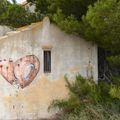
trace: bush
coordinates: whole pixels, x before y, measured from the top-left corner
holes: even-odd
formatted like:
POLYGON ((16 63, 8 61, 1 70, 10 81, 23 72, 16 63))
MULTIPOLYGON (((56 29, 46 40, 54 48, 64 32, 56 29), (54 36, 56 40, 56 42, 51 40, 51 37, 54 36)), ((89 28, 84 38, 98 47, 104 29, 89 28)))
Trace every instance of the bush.
POLYGON ((90 106, 88 106, 84 109, 83 110, 76 113, 75 112, 73 113, 68 114, 64 115, 63 115, 58 119, 63 120, 119 120, 120 116, 120 114, 118 113, 113 112, 109 109, 106 109, 101 105, 94 106, 92 105, 90 106))
MULTIPOLYGON (((66 79, 66 86, 69 90, 69 97, 68 99, 58 100, 54 100, 51 104, 49 108, 50 109, 54 108, 58 108, 63 111, 64 115, 60 116, 60 120, 108 120, 106 119, 113 120, 118 120, 118 119, 120 116, 120 98, 115 96, 117 94, 116 90, 113 90, 113 86, 114 85, 109 84, 106 82, 99 82, 99 84, 96 84, 92 79, 88 79, 84 78, 79 75, 77 77, 76 75, 76 80, 73 82, 68 81, 68 79, 66 79)), ((116 89, 116 87, 114 86, 115 87, 114 89, 116 89)))

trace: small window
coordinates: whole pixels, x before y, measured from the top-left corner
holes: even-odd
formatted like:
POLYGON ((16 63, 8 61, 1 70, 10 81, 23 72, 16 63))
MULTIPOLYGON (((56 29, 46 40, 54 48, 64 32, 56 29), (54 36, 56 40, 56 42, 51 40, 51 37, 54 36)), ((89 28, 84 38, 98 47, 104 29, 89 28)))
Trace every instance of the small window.
POLYGON ((44 73, 50 73, 51 71, 51 51, 49 50, 45 50, 44 53, 44 73))

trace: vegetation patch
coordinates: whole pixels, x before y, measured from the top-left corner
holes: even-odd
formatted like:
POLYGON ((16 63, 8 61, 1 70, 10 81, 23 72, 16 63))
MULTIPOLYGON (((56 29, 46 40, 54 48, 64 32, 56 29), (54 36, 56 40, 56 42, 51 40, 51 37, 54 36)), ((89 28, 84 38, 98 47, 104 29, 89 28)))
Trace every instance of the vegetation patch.
POLYGON ((79 75, 75 78, 77 79, 73 82, 70 82, 67 78, 66 81, 66 86, 69 90, 69 97, 68 99, 58 100, 54 100, 49 107, 49 110, 57 108, 59 108, 60 111, 62 111, 62 113, 58 119, 63 120, 119 120, 120 116, 120 96, 118 88, 114 86, 114 89, 113 86, 115 84, 110 84, 106 82, 100 82, 97 84, 91 79, 87 79, 82 77, 79 75))

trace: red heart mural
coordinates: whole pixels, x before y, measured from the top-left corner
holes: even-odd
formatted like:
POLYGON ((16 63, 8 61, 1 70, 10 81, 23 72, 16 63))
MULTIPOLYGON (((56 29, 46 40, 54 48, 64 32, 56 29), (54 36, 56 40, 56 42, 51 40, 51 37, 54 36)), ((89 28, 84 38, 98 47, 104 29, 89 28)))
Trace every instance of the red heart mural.
POLYGON ((5 58, 4 60, 0 60, 0 72, 1 74, 8 82, 12 84, 13 83, 15 79, 14 72, 14 64, 12 60, 7 61, 5 58))
POLYGON ((13 84, 13 82, 15 82, 21 86, 21 88, 23 88, 29 85, 34 79, 39 71, 40 65, 39 59, 34 55, 28 55, 24 57, 17 60, 15 63, 11 60, 7 61, 8 60, 1 60, 0 63, 0 72, 3 77, 11 84, 13 84))

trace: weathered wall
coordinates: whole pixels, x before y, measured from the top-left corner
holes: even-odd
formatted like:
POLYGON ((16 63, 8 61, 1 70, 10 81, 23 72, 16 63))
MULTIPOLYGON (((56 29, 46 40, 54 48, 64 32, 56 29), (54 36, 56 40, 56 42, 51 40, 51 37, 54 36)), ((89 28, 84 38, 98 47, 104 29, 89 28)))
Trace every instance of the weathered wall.
POLYGON ((74 76, 78 73, 85 77, 89 76, 93 74, 94 79, 97 83, 97 45, 87 42, 81 38, 66 34, 59 29, 54 25, 49 23, 49 19, 46 18, 43 23, 33 24, 30 26, 21 28, 17 31, 8 33, 8 35, 0 38, 0 59, 5 59, 7 60, 12 59, 14 62, 20 58, 25 57, 23 56, 34 54, 39 59, 40 63, 40 69, 37 75, 31 84, 23 89, 22 89, 17 85, 12 85, 9 83, 0 75, 0 112, 0 119, 28 119, 45 118, 49 117, 55 113, 55 111, 48 112, 47 109, 50 103, 54 99, 59 99, 67 97, 68 92, 65 86, 64 76, 65 74, 71 79, 69 80, 74 80, 74 76), (47 74, 44 74, 43 69, 43 49, 51 49, 51 73, 47 74))
POLYGON ((11 29, 9 27, 5 26, 0 26, 0 36, 2 36, 6 34, 6 33, 11 31, 11 29))

